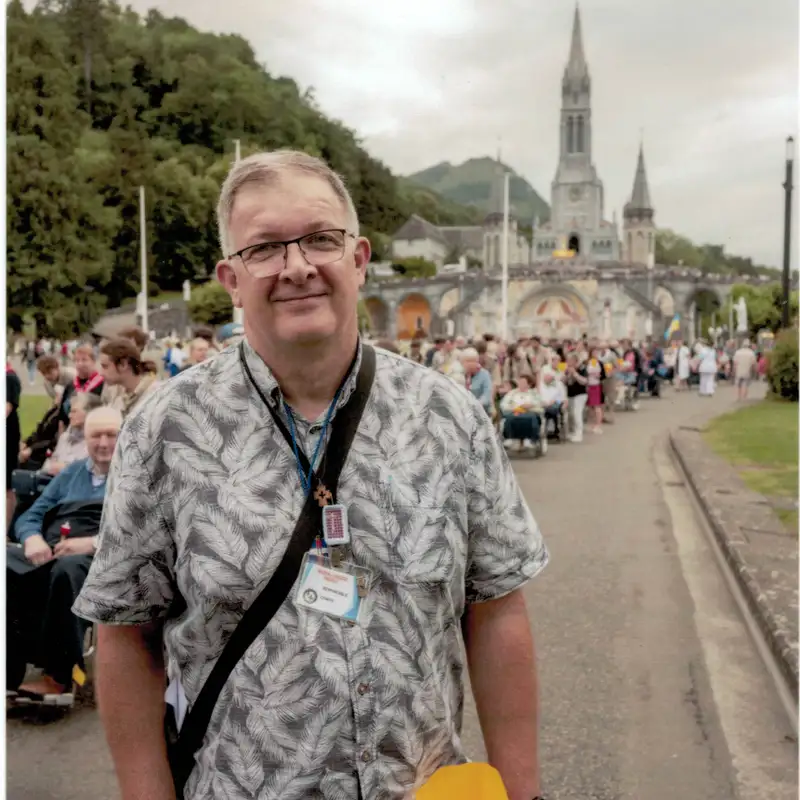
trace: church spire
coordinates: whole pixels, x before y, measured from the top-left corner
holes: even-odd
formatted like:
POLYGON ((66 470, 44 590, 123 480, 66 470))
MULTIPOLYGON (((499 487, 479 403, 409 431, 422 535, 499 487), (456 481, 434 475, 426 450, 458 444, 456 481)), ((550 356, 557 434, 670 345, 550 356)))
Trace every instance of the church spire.
POLYGON ((625 209, 626 216, 633 214, 638 216, 642 216, 643 212, 652 216, 653 212, 650 196, 647 178, 642 144, 640 144, 638 159, 631 198, 625 209))
POLYGON ((588 76, 588 68, 583 47, 580 8, 576 2, 573 25, 571 45, 569 59, 565 71, 565 78, 582 78, 588 76))

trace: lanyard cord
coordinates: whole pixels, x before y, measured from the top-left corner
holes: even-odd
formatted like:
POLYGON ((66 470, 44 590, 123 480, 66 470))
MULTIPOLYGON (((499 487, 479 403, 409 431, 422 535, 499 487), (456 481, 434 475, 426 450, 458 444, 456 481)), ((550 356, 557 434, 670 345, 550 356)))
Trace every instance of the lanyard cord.
POLYGON ((312 457, 309 462, 308 475, 304 474, 297 437, 294 414, 291 408, 284 400, 283 405, 288 420, 292 446, 301 483, 306 497, 311 491, 311 477, 325 439, 333 411, 337 404, 341 390, 340 386, 328 408, 322 428, 312 457))

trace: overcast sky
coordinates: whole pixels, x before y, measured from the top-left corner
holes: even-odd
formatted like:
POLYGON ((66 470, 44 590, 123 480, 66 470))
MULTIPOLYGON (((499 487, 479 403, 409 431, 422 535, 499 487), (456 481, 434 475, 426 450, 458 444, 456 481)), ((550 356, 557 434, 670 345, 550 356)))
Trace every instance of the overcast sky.
MULTIPOLYGON (((312 85, 321 108, 356 130, 370 151, 398 173, 408 173, 447 160, 456 164, 470 157, 494 154, 501 138, 503 160, 527 178, 548 202, 556 165, 561 76, 568 54, 574 5, 566 0, 250 0, 158 0, 132 0, 137 11, 156 6, 165 14, 181 16, 202 29, 245 35, 271 72, 291 76, 304 88, 312 85)), ((785 138, 798 127, 798 0, 585 0, 581 4, 585 49, 593 84, 593 159, 606 190, 606 216, 621 210, 631 191, 638 145, 642 134, 657 225, 674 229, 699 242, 724 243, 728 250, 776 266, 781 264, 785 138)))

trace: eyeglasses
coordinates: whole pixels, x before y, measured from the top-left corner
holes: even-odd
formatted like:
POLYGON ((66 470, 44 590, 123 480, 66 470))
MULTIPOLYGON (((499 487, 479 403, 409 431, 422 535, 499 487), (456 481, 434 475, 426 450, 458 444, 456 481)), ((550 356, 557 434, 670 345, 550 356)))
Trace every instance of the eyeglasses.
POLYGON ((356 238, 354 234, 348 232, 344 229, 332 229, 310 233, 292 240, 256 243, 228 256, 229 259, 239 256, 248 272, 253 278, 263 278, 277 275, 284 269, 288 253, 288 246, 296 243, 306 261, 313 266, 326 266, 344 257, 347 238, 356 238))

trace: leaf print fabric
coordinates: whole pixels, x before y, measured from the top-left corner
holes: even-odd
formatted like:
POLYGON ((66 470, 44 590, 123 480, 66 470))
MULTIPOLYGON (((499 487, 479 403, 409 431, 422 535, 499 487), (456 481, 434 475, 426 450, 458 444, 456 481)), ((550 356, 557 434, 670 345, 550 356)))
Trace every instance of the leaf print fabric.
MULTIPOLYGON (((544 568, 549 555, 486 413, 469 393, 446 377, 389 352, 377 350, 377 371, 371 395, 340 479, 338 501, 347 506, 352 538, 348 559, 373 573, 357 627, 295 606, 292 594, 233 671, 218 703, 184 795, 195 800, 295 800, 322 799, 400 800, 442 766, 466 761, 459 737, 464 694, 459 622, 467 603, 486 601, 513 591, 544 568)), ((238 349, 229 349, 210 361, 169 381, 140 403, 121 431, 108 483, 99 550, 74 611, 84 618, 104 624, 138 624, 163 618, 169 675, 179 676, 191 704, 237 623, 278 565, 304 501, 293 454, 245 377, 238 349)), ((280 391, 268 368, 247 344, 244 357, 265 395, 281 409, 280 391)), ((298 420, 298 434, 307 453, 313 450, 322 425, 298 420)), ((357 364, 338 401, 341 408, 353 391, 357 364)))

